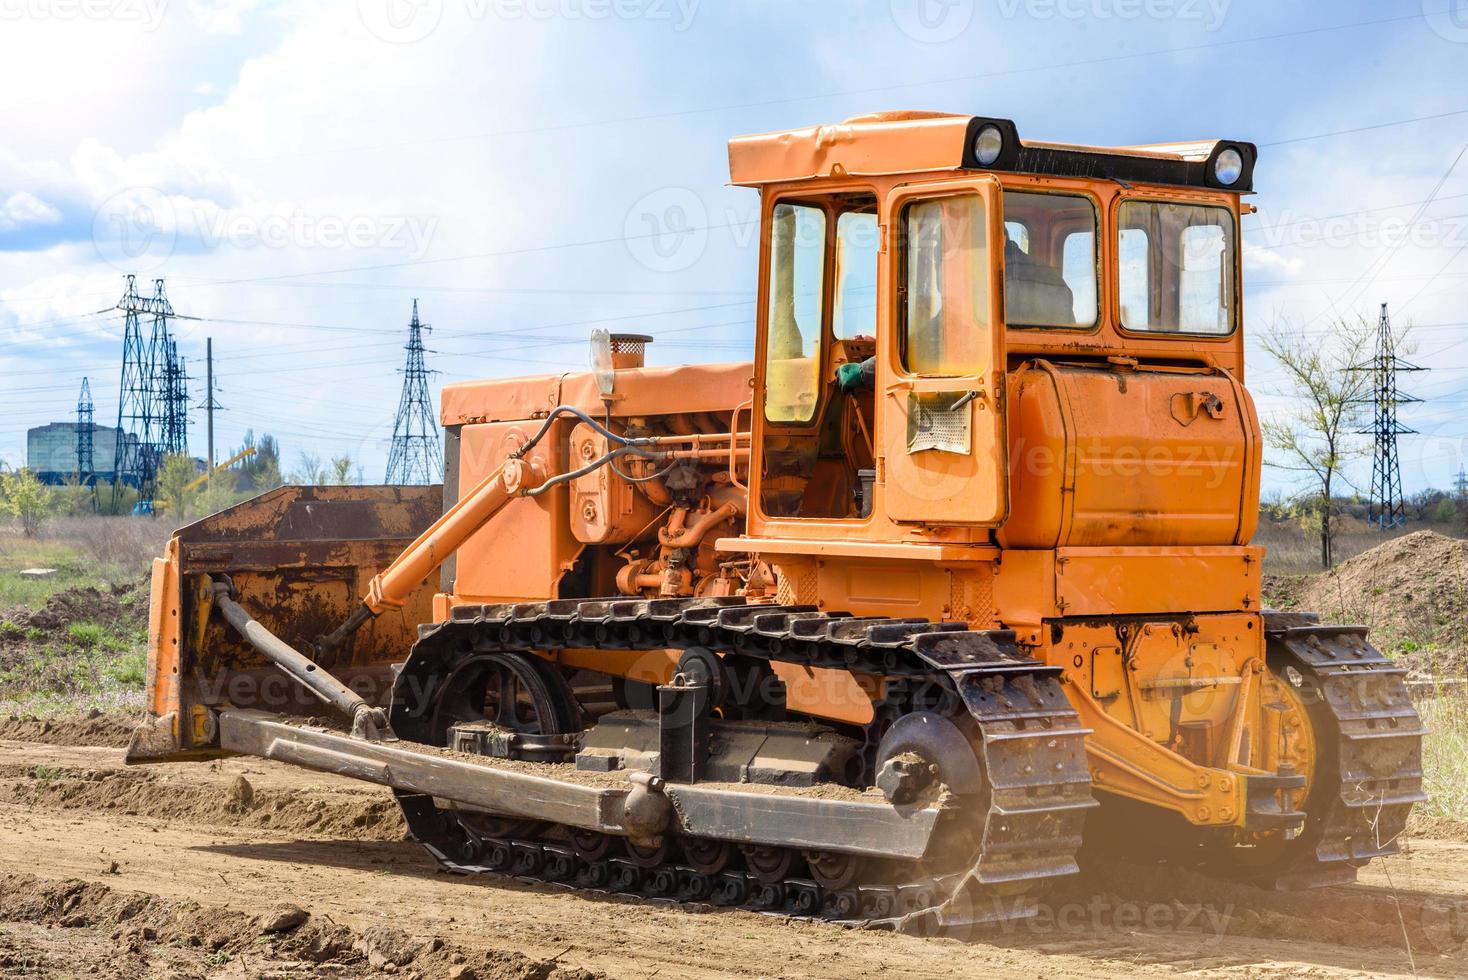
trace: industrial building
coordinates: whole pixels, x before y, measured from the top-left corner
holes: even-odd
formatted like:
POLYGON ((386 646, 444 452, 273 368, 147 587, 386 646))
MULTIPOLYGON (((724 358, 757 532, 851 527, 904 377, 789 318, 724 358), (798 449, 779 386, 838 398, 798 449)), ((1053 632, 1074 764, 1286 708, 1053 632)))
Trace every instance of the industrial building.
MULTIPOLYGON (((27 466, 43 482, 54 485, 61 485, 78 474, 77 445, 79 424, 75 422, 57 422, 29 429, 27 433, 27 466)), ((93 425, 92 429, 95 476, 99 481, 112 482, 119 428, 93 425)), ((136 435, 128 433, 122 437, 133 443, 137 441, 136 435)))

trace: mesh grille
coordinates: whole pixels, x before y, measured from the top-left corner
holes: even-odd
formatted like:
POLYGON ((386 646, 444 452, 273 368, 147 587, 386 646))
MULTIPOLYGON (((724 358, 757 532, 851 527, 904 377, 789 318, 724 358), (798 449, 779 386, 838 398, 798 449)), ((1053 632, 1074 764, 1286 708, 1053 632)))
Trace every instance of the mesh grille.
POLYGON ((624 353, 639 354, 644 352, 647 344, 651 342, 652 338, 646 335, 630 334, 612 334, 610 338, 610 348, 613 353, 624 353))

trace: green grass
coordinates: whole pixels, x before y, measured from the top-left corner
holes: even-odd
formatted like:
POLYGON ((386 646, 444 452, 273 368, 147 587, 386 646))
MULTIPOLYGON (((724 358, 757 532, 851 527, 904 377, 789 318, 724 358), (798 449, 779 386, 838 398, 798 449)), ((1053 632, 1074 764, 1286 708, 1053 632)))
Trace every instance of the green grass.
POLYGON ((15 714, 51 717, 74 714, 94 709, 131 711, 141 706, 146 679, 146 637, 144 629, 115 628, 89 622, 77 622, 54 634, 32 629, 23 632, 24 639, 16 643, 13 631, 0 641, 0 716, 15 714))
POLYGON ((137 595, 130 593, 117 597, 124 610, 135 614, 123 617, 129 625, 82 619, 55 630, 25 625, 24 614, 40 610, 53 595, 71 589, 93 588, 106 593, 116 584, 134 585, 146 577, 149 557, 158 552, 152 539, 167 529, 126 519, 90 518, 55 526, 35 540, 0 531, 0 715, 21 714, 48 717, 78 713, 92 709, 132 711, 141 705, 146 676, 146 630, 140 623, 137 595), (22 578, 18 571, 32 567, 56 568, 57 574, 46 579, 22 578), (18 619, 4 619, 7 613, 21 613, 18 619))
POLYGON ((105 669, 107 676, 120 686, 140 690, 144 688, 146 682, 147 656, 145 651, 137 650, 120 656, 105 669))
POLYGON ((1428 815, 1468 823, 1468 695, 1459 690, 1423 701, 1417 706, 1430 733, 1424 740, 1423 763, 1425 787, 1429 800, 1420 807, 1428 815))
POLYGON ((98 647, 102 642, 106 632, 100 624, 88 622, 77 622, 69 625, 67 631, 70 640, 79 649, 88 650, 98 647))
POLYGON ((148 572, 147 562, 137 560, 123 561, 97 555, 95 538, 104 540, 110 535, 135 533, 136 529, 103 522, 100 526, 86 526, 87 537, 45 537, 29 539, 12 533, 0 533, 0 613, 13 609, 39 610, 52 595, 72 588, 93 587, 104 589, 115 583, 133 583, 148 572), (29 578, 18 575, 21 570, 35 567, 56 569, 56 574, 48 578, 29 578))

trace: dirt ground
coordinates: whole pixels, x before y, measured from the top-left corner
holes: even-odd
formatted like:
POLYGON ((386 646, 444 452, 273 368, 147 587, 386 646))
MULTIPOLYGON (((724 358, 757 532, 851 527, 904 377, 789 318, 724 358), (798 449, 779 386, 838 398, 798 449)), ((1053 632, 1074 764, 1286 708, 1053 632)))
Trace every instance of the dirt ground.
POLYGON ((1450 823, 1421 824, 1402 856, 1367 869, 1358 885, 1290 895, 1228 885, 1184 872, 1096 858, 1084 874, 1059 890, 1038 919, 961 940, 907 937, 721 910, 687 909, 494 878, 472 880, 442 875, 404 834, 394 806, 385 791, 254 759, 127 769, 115 744, 118 720, 97 718, 64 723, 10 723, 0 740, 0 977, 274 977, 573 978, 713 977, 924 978, 986 977, 1468 975, 1468 828, 1450 823), (78 735, 105 742, 111 725, 114 746, 77 745, 78 735))

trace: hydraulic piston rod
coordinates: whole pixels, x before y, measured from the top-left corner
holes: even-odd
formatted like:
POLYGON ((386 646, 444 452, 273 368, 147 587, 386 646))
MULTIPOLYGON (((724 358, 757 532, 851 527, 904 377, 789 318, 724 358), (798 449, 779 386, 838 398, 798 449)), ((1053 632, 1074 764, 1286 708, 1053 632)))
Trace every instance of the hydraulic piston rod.
POLYGON ((386 568, 371 580, 365 597, 349 618, 333 632, 318 641, 318 653, 328 654, 339 646, 369 619, 387 609, 401 607, 406 596, 458 549, 463 542, 510 501, 544 481, 544 471, 538 460, 510 458, 485 477, 476 487, 462 497, 425 531, 386 568))
POLYGON ((254 619, 244 608, 230 597, 230 585, 218 582, 213 584, 215 606, 224 618, 251 646, 303 686, 350 721, 354 737, 375 741, 393 736, 385 712, 369 704, 332 674, 277 637, 254 619))

